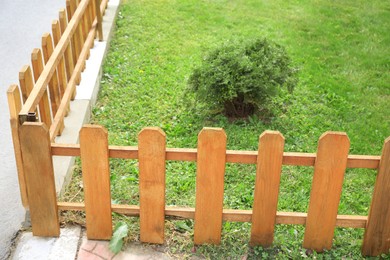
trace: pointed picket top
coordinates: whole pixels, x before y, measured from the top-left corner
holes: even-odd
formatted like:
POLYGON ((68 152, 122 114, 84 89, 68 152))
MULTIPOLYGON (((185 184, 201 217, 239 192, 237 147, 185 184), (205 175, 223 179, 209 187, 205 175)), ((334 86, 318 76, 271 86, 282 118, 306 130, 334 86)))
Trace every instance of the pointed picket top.
POLYGON ((250 244, 253 246, 260 245, 264 247, 272 246, 276 217, 281 174, 283 158, 284 144, 284 137, 279 131, 264 131, 259 137, 257 164, 252 219, 251 237, 250 244))
POLYGON ((87 235, 88 239, 110 239, 112 235, 111 195, 110 188, 110 172, 109 161, 108 138, 108 130, 102 126, 96 125, 84 125, 80 131, 80 152, 84 190, 86 219, 87 235))
POLYGON ((140 239, 142 242, 163 244, 164 240, 165 214, 165 185, 166 180, 165 176, 166 166, 166 137, 164 132, 158 127, 149 127, 142 129, 138 136, 139 142, 138 150, 139 166, 140 207, 140 239))
POLYGON ((314 174, 309 204, 303 247, 321 252, 325 249, 327 250, 331 249, 337 215, 338 207, 341 195, 343 181, 346 168, 350 143, 348 136, 343 132, 333 132, 329 131, 324 133, 319 139, 317 154, 315 163, 314 174))
POLYGON ((390 249, 390 172, 390 136, 384 142, 381 159, 378 170, 378 174, 376 179, 372 201, 368 218, 368 221, 364 237, 362 249, 362 254, 366 256, 377 256, 381 254, 387 254, 390 249))
POLYGON ((205 243, 214 244, 219 244, 221 239, 223 205, 224 183, 224 179, 226 159, 226 149, 227 137, 225 131, 220 128, 203 128, 198 137, 197 160, 196 191, 195 223, 194 228, 194 244, 201 244, 205 243))

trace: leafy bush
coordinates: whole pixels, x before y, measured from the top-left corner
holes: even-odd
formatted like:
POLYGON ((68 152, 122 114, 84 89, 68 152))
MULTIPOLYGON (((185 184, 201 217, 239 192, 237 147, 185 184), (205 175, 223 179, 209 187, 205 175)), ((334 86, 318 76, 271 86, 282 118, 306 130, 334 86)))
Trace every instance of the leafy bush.
POLYGON ((296 69, 291 65, 291 61, 283 47, 264 38, 245 42, 234 41, 226 43, 220 47, 210 52, 199 67, 194 70, 188 81, 189 88, 196 93, 197 100, 205 104, 218 113, 222 113, 230 117, 244 117, 251 115, 260 110, 266 109, 270 102, 271 97, 277 94, 279 88, 286 87, 291 93, 297 82, 296 69))

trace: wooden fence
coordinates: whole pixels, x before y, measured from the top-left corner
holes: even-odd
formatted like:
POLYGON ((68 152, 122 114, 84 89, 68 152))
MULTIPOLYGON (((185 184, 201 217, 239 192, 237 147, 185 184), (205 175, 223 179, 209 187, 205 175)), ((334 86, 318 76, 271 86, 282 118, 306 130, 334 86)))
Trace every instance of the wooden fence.
POLYGON ((87 238, 92 239, 110 239, 112 235, 112 212, 140 217, 140 238, 142 242, 157 243, 164 243, 164 226, 165 216, 173 216, 188 219, 194 219, 194 244, 220 244, 222 221, 251 222, 250 245, 270 246, 273 241, 275 224, 290 224, 305 225, 303 247, 318 251, 329 250, 332 245, 335 227, 366 228, 361 254, 375 256, 390 250, 390 137, 386 139, 381 156, 348 155, 350 142, 346 134, 338 132, 327 132, 320 137, 316 154, 284 152, 284 138, 279 132, 265 131, 259 138, 258 151, 234 151, 226 150, 226 133, 220 128, 205 128, 199 133, 197 149, 166 148, 166 135, 158 128, 145 128, 139 134, 138 147, 108 145, 107 131, 102 126, 90 125, 84 126, 80 132, 80 144, 56 144, 51 142, 50 132, 43 123, 36 123, 25 122, 20 130, 20 136, 30 209, 33 234, 40 236, 58 236, 60 231, 59 227, 58 210, 72 210, 85 211, 86 216, 87 238), (369 216, 337 215, 344 175, 346 168, 365 168, 378 170, 369 216), (315 166, 308 212, 277 212, 277 205, 282 165, 315 166), (196 181, 196 199, 195 208, 169 207, 165 205, 165 164, 167 160, 184 161, 196 161, 197 166, 196 181), (252 210, 239 210, 223 209, 224 183, 225 164, 231 162, 257 165, 253 206, 252 210), (109 158, 139 159, 139 180, 140 198, 139 205, 119 205, 111 204, 109 158), (84 203, 57 202, 53 174, 52 156, 81 156, 84 193, 84 203))
POLYGON ((90 50, 93 46, 97 34, 100 41, 103 39, 102 28, 102 16, 106 8, 108 0, 70 0, 66 0, 66 8, 59 10, 59 19, 52 22, 52 34, 46 33, 42 36, 42 49, 37 48, 32 51, 31 58, 32 68, 28 65, 22 67, 19 73, 20 90, 17 84, 10 86, 7 92, 10 114, 10 119, 21 197, 23 206, 28 208, 29 204, 21 151, 21 143, 19 135, 19 127, 26 121, 40 121, 50 128, 50 140, 55 142, 55 137, 61 134, 64 128, 64 117, 68 115, 70 102, 75 96, 76 85, 80 83, 81 73, 84 69, 90 50))

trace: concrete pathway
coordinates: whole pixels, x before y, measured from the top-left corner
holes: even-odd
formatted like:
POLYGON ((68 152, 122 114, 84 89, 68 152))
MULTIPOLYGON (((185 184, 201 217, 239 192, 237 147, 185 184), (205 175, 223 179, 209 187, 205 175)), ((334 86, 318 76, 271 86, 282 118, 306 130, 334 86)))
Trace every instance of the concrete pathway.
POLYGON ((59 9, 65 7, 65 0, 45 0, 35 1, 13 0, 11 1, 1 1, 0 16, 0 55, 1 59, 0 70, 0 176, 0 259, 4 259, 9 253, 9 248, 12 239, 21 226, 21 224, 25 217, 25 211, 21 204, 19 190, 18 182, 9 122, 9 113, 6 92, 10 85, 18 83, 18 74, 23 65, 30 64, 31 51, 35 48, 41 46, 41 37, 43 33, 51 31, 51 24, 52 20, 57 19, 59 9))
POLYGON ((83 230, 78 226, 71 226, 61 229, 61 236, 58 238, 47 238, 33 237, 31 232, 27 232, 23 233, 19 240, 18 245, 14 253, 10 258, 14 260, 43 260, 41 259, 55 260, 59 259, 64 260, 72 260, 76 259, 81 260, 134 260, 171 259, 171 257, 164 253, 157 250, 150 246, 146 246, 140 243, 133 243, 125 249, 116 255, 109 250, 109 241, 88 240, 86 237, 85 230, 83 230))

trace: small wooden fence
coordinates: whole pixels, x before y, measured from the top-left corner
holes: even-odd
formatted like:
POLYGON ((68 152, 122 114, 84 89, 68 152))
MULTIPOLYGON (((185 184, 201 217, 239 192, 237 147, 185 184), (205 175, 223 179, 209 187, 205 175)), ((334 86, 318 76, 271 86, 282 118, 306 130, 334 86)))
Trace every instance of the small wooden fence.
POLYGON ((375 256, 390 250, 390 136, 385 142, 381 156, 348 155, 350 143, 346 133, 328 132, 322 135, 319 141, 317 154, 284 152, 284 138, 279 132, 265 131, 259 138, 258 151, 234 151, 226 150, 226 133, 220 128, 205 128, 199 133, 197 149, 166 148, 166 135, 158 128, 146 128, 140 132, 138 147, 118 146, 108 146, 107 130, 100 126, 88 125, 83 127, 80 132, 80 144, 59 144, 51 143, 50 131, 41 123, 26 122, 21 126, 20 135, 30 209, 33 234, 40 236, 58 236, 60 231, 59 227, 58 210, 72 210, 85 211, 87 235, 91 239, 110 239, 112 235, 112 212, 140 217, 140 238, 142 242, 157 243, 164 243, 164 224, 165 216, 174 216, 194 220, 194 244, 220 244, 222 221, 252 222, 250 245, 270 246, 273 241, 275 224, 292 224, 305 225, 303 247, 319 251, 331 249, 335 227, 365 228, 365 232, 362 250, 363 255, 375 256), (337 215, 344 175, 346 168, 365 168, 378 170, 369 216, 337 215), (315 166, 309 205, 308 213, 294 212, 277 212, 277 205, 282 165, 315 166), (196 208, 169 207, 165 205, 165 164, 167 160, 186 161, 196 161, 197 166, 196 183, 196 208), (239 210, 223 209, 225 163, 227 163, 257 164, 253 206, 252 210, 239 210), (139 178, 140 198, 139 205, 111 205, 109 158, 139 159, 139 178), (85 203, 57 202, 53 174, 52 156, 81 156, 85 203))
POLYGON ((28 198, 27 194, 19 134, 19 126, 26 121, 40 121, 50 128, 50 140, 55 142, 55 137, 61 134, 64 128, 64 117, 68 115, 70 101, 74 99, 76 92, 76 87, 81 79, 81 73, 84 69, 90 50, 93 46, 96 35, 102 40, 102 16, 106 8, 108 0, 70 0, 66 0, 66 9, 59 10, 59 19, 52 22, 52 34, 46 33, 42 36, 42 49, 37 48, 32 51, 31 57, 32 69, 29 65, 23 66, 19 73, 20 90, 17 84, 10 86, 7 92, 13 141, 18 174, 21 197, 23 206, 28 208, 28 198))

